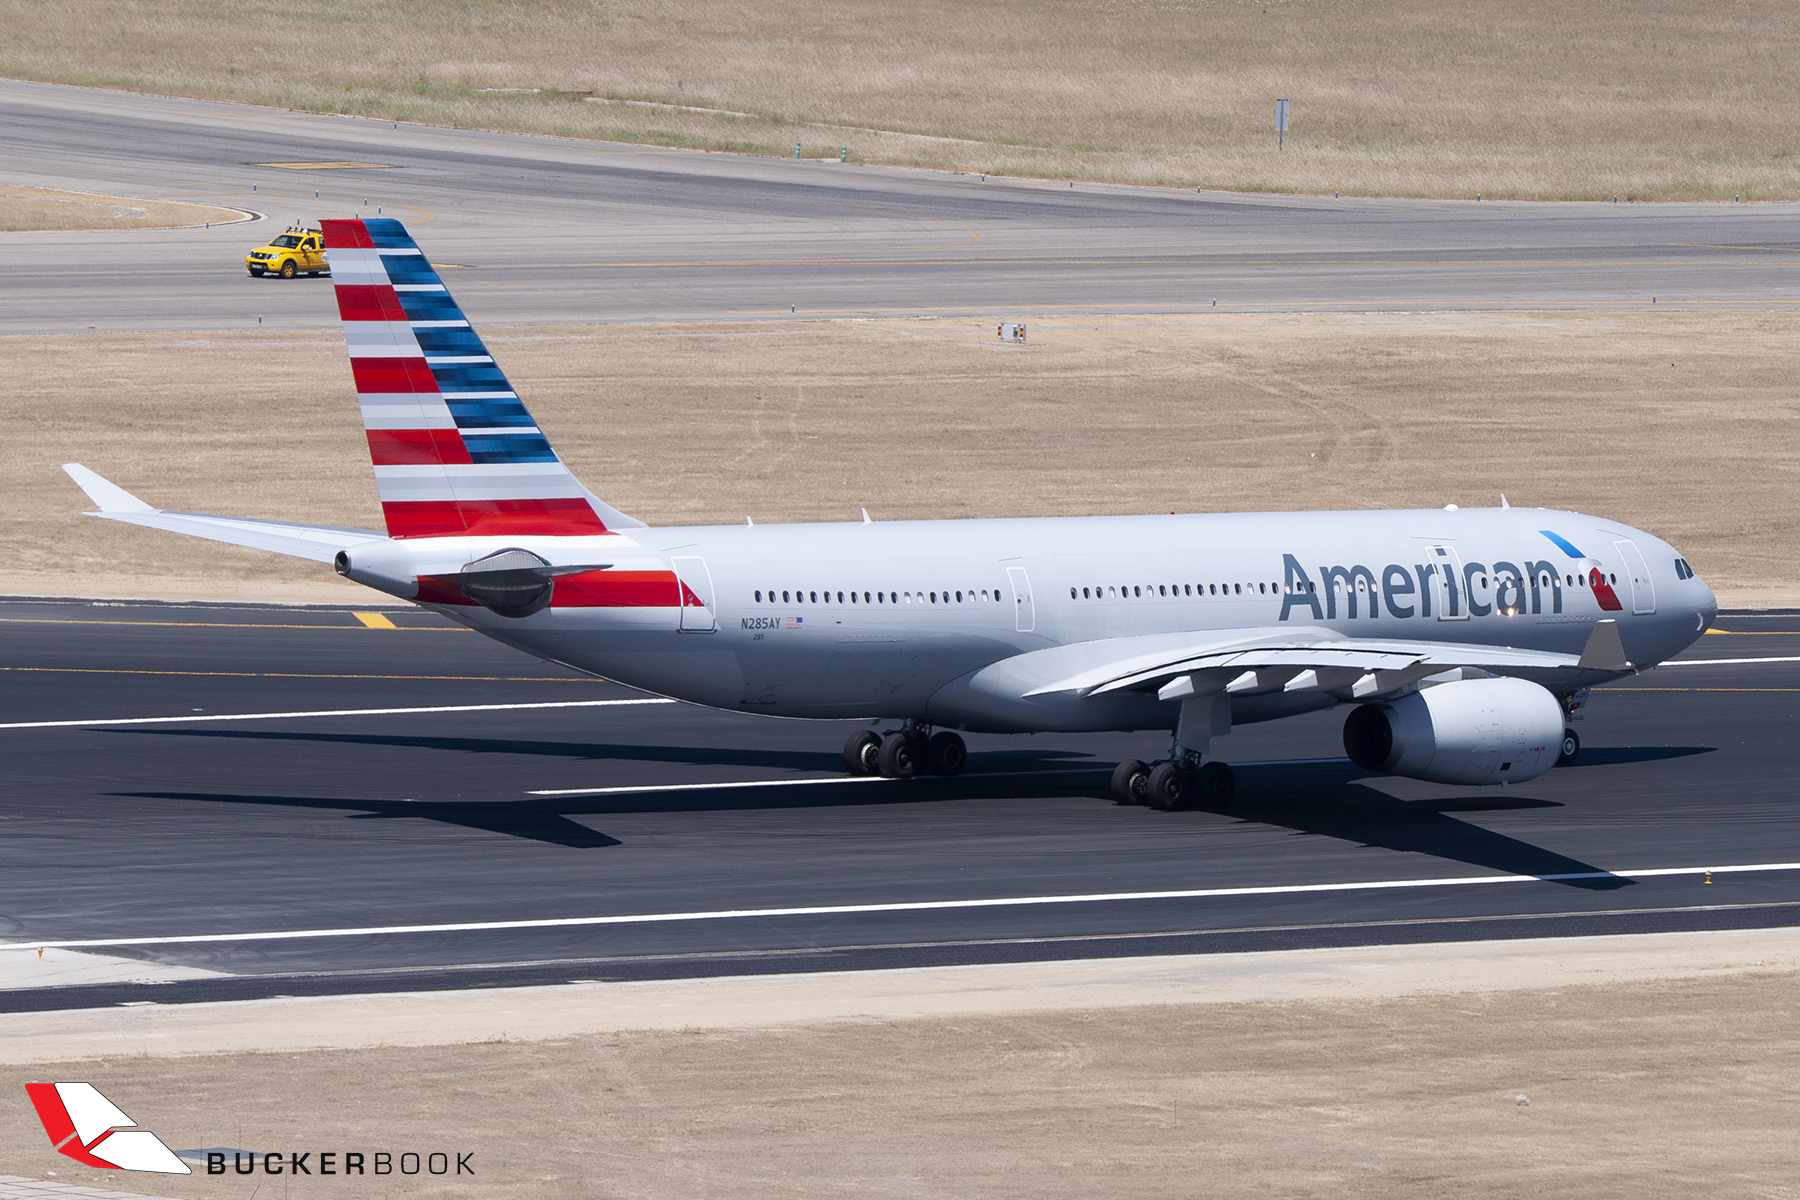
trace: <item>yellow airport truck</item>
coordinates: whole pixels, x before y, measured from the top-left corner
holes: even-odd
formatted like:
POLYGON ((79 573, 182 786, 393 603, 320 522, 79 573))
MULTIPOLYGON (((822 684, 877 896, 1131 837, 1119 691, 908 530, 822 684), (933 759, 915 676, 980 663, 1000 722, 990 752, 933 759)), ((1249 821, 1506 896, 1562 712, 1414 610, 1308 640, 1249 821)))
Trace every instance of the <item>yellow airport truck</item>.
POLYGON ((320 228, 295 225, 263 247, 251 251, 244 262, 251 276, 272 274, 289 280, 301 272, 311 276, 330 273, 320 228))

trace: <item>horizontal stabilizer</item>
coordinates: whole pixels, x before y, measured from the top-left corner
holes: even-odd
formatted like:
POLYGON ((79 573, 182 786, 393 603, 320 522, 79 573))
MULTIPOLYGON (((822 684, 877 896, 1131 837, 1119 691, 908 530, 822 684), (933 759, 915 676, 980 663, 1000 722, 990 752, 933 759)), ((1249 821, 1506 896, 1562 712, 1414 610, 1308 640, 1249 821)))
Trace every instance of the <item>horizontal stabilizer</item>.
POLYGON ((80 464, 64 464, 64 469, 101 510, 90 515, 320 562, 331 562, 340 550, 372 541, 386 541, 386 535, 376 531, 158 510, 80 464))

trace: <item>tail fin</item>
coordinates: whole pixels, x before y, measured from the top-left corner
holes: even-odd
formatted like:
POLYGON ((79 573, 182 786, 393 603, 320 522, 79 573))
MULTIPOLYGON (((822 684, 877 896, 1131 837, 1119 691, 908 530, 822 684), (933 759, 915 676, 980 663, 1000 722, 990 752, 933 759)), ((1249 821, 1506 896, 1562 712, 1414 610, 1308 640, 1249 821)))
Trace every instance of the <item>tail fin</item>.
POLYGON ((388 531, 394 537, 539 534, 562 535, 602 534, 613 528, 642 526, 598 501, 563 465, 426 258, 398 220, 388 219, 322 221, 336 293, 388 531))

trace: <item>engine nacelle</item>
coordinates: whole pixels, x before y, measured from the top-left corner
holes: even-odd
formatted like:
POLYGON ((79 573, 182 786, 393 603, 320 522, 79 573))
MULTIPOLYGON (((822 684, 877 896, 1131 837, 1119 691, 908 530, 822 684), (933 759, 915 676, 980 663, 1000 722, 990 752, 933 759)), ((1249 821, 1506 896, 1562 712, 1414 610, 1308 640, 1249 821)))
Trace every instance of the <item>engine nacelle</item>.
POLYGON ((1342 740, 1352 762, 1360 768, 1441 783, 1477 785, 1530 780, 1550 769, 1558 760, 1565 723, 1561 705, 1549 691, 1530 681, 1505 677, 1444 683, 1391 702, 1359 706, 1346 720, 1342 740))

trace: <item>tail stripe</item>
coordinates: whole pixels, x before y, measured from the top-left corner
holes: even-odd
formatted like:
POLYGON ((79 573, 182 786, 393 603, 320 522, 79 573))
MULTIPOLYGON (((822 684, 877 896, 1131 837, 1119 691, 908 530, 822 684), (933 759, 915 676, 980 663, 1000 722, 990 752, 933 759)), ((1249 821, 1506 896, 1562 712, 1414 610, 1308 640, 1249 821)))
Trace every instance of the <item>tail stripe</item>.
POLYGON ((567 471, 431 265, 397 220, 324 221, 323 225, 350 357, 389 532, 395 536, 475 534, 594 534, 608 532, 580 483, 567 471))

